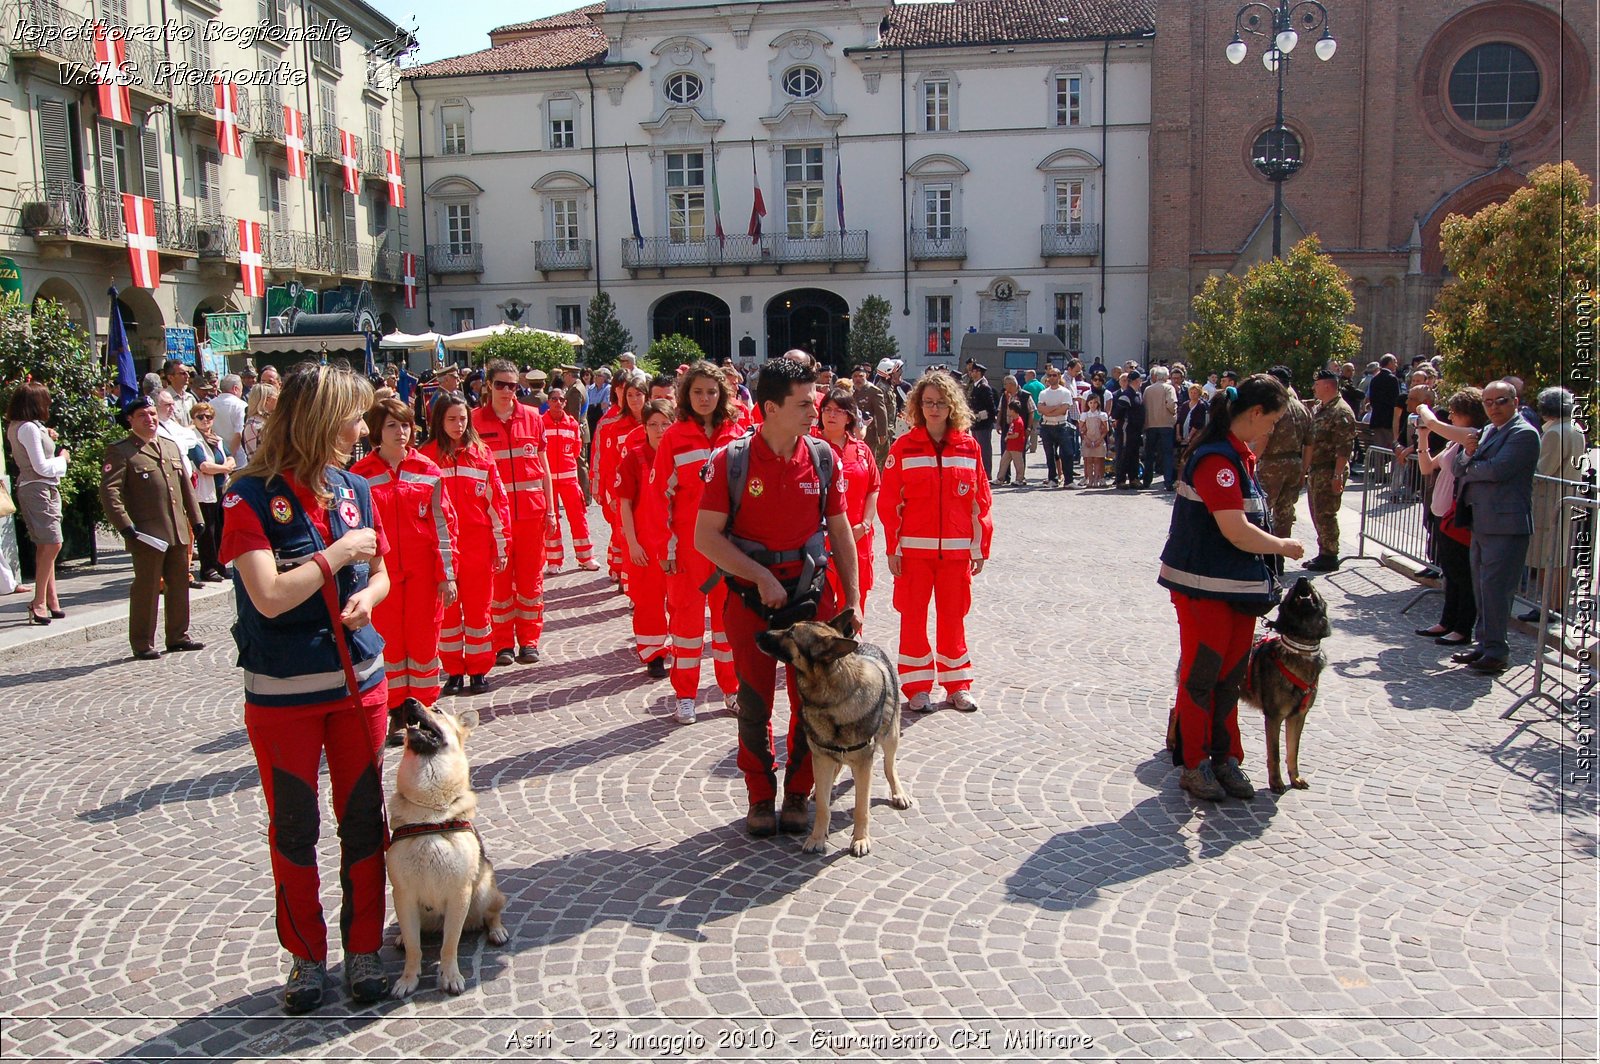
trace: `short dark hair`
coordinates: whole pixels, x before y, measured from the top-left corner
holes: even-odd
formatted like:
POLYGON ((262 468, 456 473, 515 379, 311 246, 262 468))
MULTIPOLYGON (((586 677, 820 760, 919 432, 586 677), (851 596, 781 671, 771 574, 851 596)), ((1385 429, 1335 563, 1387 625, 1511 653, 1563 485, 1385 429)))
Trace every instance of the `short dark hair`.
POLYGON ((649 379, 646 395, 649 391, 658 388, 664 388, 675 391, 677 384, 677 379, 674 374, 660 373, 649 379))
POLYGON ((829 406, 834 406, 846 414, 848 419, 847 431, 853 431, 860 425, 860 416, 857 399, 852 390, 842 387, 836 387, 830 390, 819 405, 819 412, 829 406))
POLYGON ((813 367, 785 357, 768 360, 760 369, 753 397, 759 409, 765 412, 765 403, 771 402, 780 407, 786 402, 795 384, 815 384, 816 372, 813 367))
POLYGON ((7 420, 13 424, 34 421, 45 421, 50 416, 50 394, 47 386, 37 381, 26 381, 18 386, 11 398, 6 416, 7 420))
POLYGON ((513 373, 518 379, 521 383, 521 374, 516 365, 506 359, 497 359, 489 362, 485 368, 485 379, 491 382, 498 373, 513 373))
POLYGON ((363 417, 370 435, 375 440, 380 439, 386 421, 391 418, 409 426, 415 425, 415 416, 411 408, 394 396, 375 401, 363 417))

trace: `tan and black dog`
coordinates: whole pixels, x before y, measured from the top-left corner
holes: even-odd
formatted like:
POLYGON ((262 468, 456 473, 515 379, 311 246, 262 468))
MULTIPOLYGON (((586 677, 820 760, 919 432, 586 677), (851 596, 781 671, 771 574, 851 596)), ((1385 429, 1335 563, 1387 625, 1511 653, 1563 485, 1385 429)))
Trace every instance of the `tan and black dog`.
POLYGON ((507 900, 496 885, 494 871, 472 820, 478 805, 472 790, 464 744, 478 718, 472 710, 457 717, 408 698, 394 713, 404 728, 404 750, 387 807, 392 837, 385 861, 405 955, 404 971, 391 990, 396 999, 410 995, 418 985, 422 960, 421 931, 441 931, 439 986, 450 994, 462 993, 466 984, 456 961, 462 930, 486 929, 489 942, 499 946, 511 937, 500 918, 507 900))
POLYGON ((1279 735, 1281 730, 1287 738, 1287 766, 1289 785, 1298 790, 1309 787, 1298 771, 1299 742, 1326 663, 1320 641, 1333 635, 1325 601, 1310 580, 1301 576, 1278 607, 1276 619, 1266 625, 1276 633, 1257 639, 1250 653, 1240 701, 1261 709, 1265 716, 1267 760, 1270 790, 1279 795, 1287 790, 1279 763, 1279 735))
POLYGON ((826 624, 806 620, 784 629, 759 633, 755 639, 760 649, 793 668, 800 700, 801 721, 813 759, 816 804, 813 829, 801 847, 806 852, 824 852, 829 828, 832 786, 842 765, 850 766, 855 789, 854 825, 850 851, 856 857, 869 853, 871 845, 868 832, 872 767, 875 750, 882 748, 891 804, 898 809, 910 808, 912 800, 897 776, 895 762, 900 732, 899 698, 894 668, 881 648, 858 642, 859 625, 854 610, 847 610, 826 624))

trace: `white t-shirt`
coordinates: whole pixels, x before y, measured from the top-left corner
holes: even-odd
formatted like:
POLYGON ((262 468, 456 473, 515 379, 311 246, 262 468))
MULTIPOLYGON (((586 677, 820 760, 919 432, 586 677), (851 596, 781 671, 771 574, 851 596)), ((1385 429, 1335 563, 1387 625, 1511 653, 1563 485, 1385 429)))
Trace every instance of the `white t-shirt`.
POLYGON ((1043 425, 1059 425, 1066 424, 1072 411, 1076 405, 1076 397, 1074 391, 1064 386, 1046 387, 1038 396, 1037 403, 1040 408, 1065 404, 1068 408, 1069 414, 1053 416, 1041 414, 1043 425))
POLYGON ((216 414, 213 429, 223 442, 225 448, 241 433, 246 417, 247 404, 242 400, 230 393, 220 393, 211 402, 216 414))

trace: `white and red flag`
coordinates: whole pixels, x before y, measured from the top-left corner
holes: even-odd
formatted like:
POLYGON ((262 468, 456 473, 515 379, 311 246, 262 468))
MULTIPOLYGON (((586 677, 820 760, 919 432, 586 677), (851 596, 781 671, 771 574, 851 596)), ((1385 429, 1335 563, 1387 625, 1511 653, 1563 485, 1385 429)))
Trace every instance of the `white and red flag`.
POLYGON ((345 191, 354 195, 359 192, 358 152, 356 135, 340 129, 339 133, 340 155, 345 191))
POLYGON ((149 198, 123 193, 122 197, 126 244, 129 250, 132 277, 134 286, 150 289, 158 289, 160 270, 156 230, 155 201, 149 198))
POLYGON ((120 36, 113 37, 104 23, 96 22, 94 28, 95 79, 97 86, 99 111, 102 117, 117 123, 132 124, 131 98, 123 74, 126 63, 126 41, 120 36))
POLYGON ((246 298, 264 298, 266 290, 262 238, 262 228, 260 223, 239 219, 239 253, 242 284, 246 298))
POLYGON ((243 159, 241 137, 238 123, 239 111, 238 86, 219 77, 213 79, 214 101, 214 114, 219 154, 243 159))
POLYGON ((398 152, 392 149, 385 149, 386 169, 386 180, 388 185, 390 205, 395 208, 404 208, 406 204, 401 160, 398 152))
POLYGON ((289 176, 303 179, 307 178, 307 163, 304 119, 301 112, 289 105, 284 105, 284 126, 289 176))
POLYGON ((402 274, 404 290, 404 304, 407 309, 414 309, 417 304, 417 282, 415 257, 413 253, 406 252, 402 254, 402 274))

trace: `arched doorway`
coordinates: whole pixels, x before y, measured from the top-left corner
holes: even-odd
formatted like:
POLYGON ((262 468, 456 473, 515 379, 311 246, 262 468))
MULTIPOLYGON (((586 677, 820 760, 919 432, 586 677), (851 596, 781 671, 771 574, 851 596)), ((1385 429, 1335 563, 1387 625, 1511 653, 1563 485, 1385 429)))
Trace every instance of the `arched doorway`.
POLYGON ((41 300, 51 300, 60 304, 71 321, 87 335, 92 336, 91 319, 82 297, 69 281, 59 278, 53 277, 45 280, 36 291, 33 302, 37 303, 41 300))
POLYGON ((766 313, 767 357, 778 357, 791 348, 800 348, 813 354, 824 364, 838 370, 843 369, 848 357, 849 306, 842 297, 823 289, 795 289, 780 294, 767 303, 766 313))
POLYGON ((117 302, 121 310, 124 328, 136 368, 143 372, 147 370, 160 371, 163 365, 166 345, 164 316, 160 307, 145 289, 131 286, 120 291, 117 302))
MULTIPOLYGON (((657 303, 652 313, 651 336, 653 340, 679 333, 695 341, 713 361, 719 362, 732 356, 730 309, 724 301, 708 293, 693 291, 683 291, 666 296, 657 303)), ((662 367, 670 373, 671 367, 662 367)))

